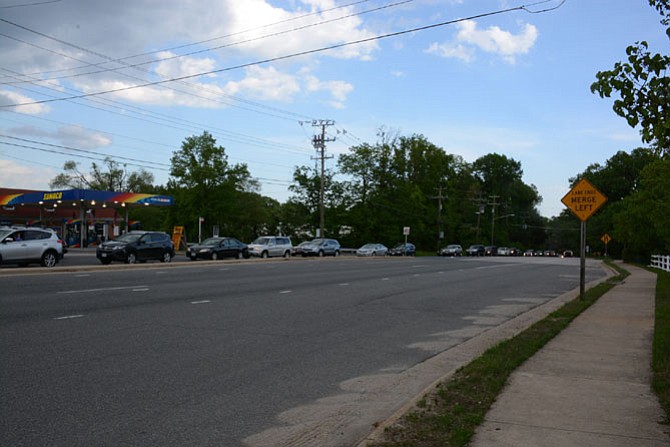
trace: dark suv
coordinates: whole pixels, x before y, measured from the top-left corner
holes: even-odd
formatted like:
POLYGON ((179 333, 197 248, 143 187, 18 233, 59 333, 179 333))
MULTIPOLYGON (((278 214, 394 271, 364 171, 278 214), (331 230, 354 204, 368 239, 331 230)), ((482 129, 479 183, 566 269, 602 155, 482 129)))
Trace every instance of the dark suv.
POLYGON ((173 243, 169 235, 163 232, 147 231, 130 231, 113 240, 107 241, 98 246, 96 252, 96 256, 102 264, 108 265, 113 261, 129 263, 143 262, 149 260, 158 260, 162 262, 170 262, 175 255, 175 251, 173 243))

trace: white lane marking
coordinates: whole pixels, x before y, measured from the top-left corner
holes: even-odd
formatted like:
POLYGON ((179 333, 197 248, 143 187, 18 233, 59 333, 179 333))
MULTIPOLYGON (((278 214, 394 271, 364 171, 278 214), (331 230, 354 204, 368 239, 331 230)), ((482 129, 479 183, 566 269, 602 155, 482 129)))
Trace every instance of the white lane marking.
POLYGON ((292 293, 292 290, 286 290, 278 292, 281 294, 285 294, 292 293))
POLYGON ((193 301, 190 303, 194 305, 201 304, 209 303, 212 301, 210 300, 201 300, 197 301, 193 301))
POLYGON ((387 281, 390 279, 387 277, 380 279, 383 281, 387 281))
POLYGON ((76 290, 71 290, 55 292, 58 294, 66 294, 87 293, 100 292, 109 291, 122 290, 142 288, 147 288, 148 291, 148 286, 144 285, 137 286, 124 286, 105 288, 88 289, 76 290))
POLYGON ((149 291, 149 287, 142 287, 140 288, 134 288, 133 287, 132 292, 140 292, 149 291))
POLYGON ((92 275, 88 274, 78 274, 76 275, 74 276, 79 278, 82 277, 88 277, 92 275))
POLYGON ((347 283, 340 283, 339 286, 348 286, 351 284, 347 283))
POLYGON ((55 320, 64 320, 80 318, 84 317, 84 315, 83 314, 79 314, 77 315, 73 315, 58 317, 52 318, 55 320))

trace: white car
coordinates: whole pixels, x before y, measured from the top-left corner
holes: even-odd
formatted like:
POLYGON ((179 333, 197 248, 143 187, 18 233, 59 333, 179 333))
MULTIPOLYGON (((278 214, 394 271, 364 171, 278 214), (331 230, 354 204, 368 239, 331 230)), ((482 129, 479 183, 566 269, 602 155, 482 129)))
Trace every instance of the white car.
POLYGON ((34 227, 4 227, 0 229, 0 264, 18 264, 23 266, 32 263, 39 263, 45 267, 54 267, 64 256, 63 242, 53 230, 34 227))
POLYGON ((249 255, 262 258, 277 257, 283 257, 287 258, 291 256, 293 248, 290 238, 282 236, 263 236, 256 239, 248 245, 249 255))
POLYGON ((388 252, 388 248, 382 244, 378 243, 368 243, 357 249, 356 254, 358 256, 386 256, 388 252))

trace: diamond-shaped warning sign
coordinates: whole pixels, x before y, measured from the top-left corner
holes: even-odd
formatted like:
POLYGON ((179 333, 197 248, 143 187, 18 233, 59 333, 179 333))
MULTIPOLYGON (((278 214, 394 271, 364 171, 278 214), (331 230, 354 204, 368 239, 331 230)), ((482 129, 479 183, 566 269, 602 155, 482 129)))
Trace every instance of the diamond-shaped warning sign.
POLYGON ((587 179, 583 178, 560 200, 582 221, 586 221, 607 201, 607 197, 598 191, 587 179))

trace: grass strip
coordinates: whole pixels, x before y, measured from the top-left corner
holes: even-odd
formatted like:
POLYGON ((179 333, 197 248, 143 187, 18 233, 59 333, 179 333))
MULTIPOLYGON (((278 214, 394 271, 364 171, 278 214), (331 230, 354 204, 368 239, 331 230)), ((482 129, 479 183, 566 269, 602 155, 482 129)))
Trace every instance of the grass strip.
POLYGON ((654 269, 653 272, 657 273, 655 321, 654 337, 653 342, 652 367, 653 373, 652 386, 666 415, 665 423, 670 425, 670 380, 670 273, 654 269))
MULTIPOLYGON (((599 284, 586 292, 584 300, 574 299, 516 336, 487 350, 484 354, 458 370, 450 379, 438 385, 435 390, 421 399, 417 404, 416 408, 405 415, 394 425, 384 430, 384 441, 368 443, 368 447, 455 447, 466 446, 474 435, 476 427, 482 423, 487 412, 504 387, 511 373, 539 350, 550 340, 563 330, 569 323, 630 273, 611 263, 606 262, 619 273, 607 281, 599 284)), ((668 392, 668 375, 662 386, 668 392)), ((668 365, 667 350, 663 361, 668 365)), ((666 350, 668 339, 666 335, 666 350)))

